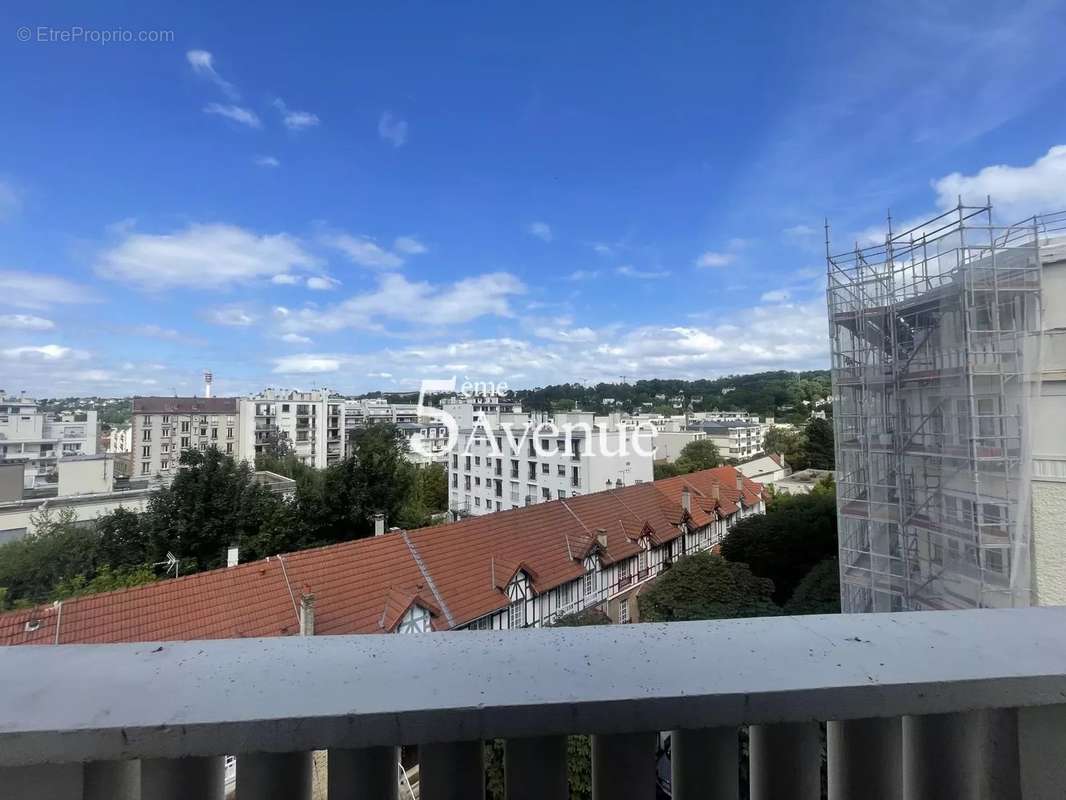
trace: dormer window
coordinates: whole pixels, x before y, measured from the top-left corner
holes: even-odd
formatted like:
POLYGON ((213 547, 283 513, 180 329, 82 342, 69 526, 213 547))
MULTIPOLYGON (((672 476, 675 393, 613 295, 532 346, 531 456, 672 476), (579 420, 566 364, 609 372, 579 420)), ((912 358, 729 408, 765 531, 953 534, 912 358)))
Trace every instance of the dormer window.
POLYGON ((431 627, 430 612, 425 608, 417 604, 413 604, 404 615, 397 628, 397 633, 424 633, 431 632, 431 627))

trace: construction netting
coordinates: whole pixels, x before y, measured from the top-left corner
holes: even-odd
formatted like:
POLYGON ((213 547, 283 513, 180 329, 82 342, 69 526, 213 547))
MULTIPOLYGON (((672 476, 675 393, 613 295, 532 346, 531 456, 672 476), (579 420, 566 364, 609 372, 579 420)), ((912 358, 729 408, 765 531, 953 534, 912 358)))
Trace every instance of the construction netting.
POLYGON ((831 334, 842 605, 845 612, 1027 606, 1030 602, 1032 407, 1040 386, 1041 304, 1041 245, 1049 236, 1048 225, 1066 227, 1066 217, 1032 219, 1011 227, 994 227, 991 206, 961 206, 899 234, 888 233, 883 243, 827 257, 829 318, 831 334))

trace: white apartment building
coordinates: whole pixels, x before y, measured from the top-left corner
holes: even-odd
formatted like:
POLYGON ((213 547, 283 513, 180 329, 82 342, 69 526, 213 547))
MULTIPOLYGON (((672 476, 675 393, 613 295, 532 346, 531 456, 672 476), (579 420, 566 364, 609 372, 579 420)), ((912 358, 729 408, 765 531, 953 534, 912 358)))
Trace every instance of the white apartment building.
POLYGON ((446 464, 448 459, 448 450, 449 438, 447 426, 436 421, 429 422, 404 422, 397 425, 398 432, 408 442, 409 450, 406 455, 407 459, 413 463, 423 465, 431 463, 446 464))
POLYGON ((638 484, 653 480, 654 431, 629 425, 608 417, 598 417, 589 412, 573 412, 535 419, 520 412, 474 411, 474 404, 453 404, 445 407, 458 412, 458 445, 449 453, 449 510, 456 516, 485 514, 552 500, 578 496, 608 488, 638 484))
POLYGON ((125 454, 130 453, 132 448, 133 428, 132 424, 129 425, 119 426, 112 425, 109 433, 106 438, 106 452, 114 454, 125 454))
POLYGON ((277 444, 284 442, 301 462, 317 468, 323 468, 339 462, 344 459, 345 407, 344 401, 325 390, 303 392, 268 389, 257 395, 239 400, 240 435, 238 457, 254 464, 255 455, 271 451, 277 444))
POLYGON ((96 410, 77 410, 57 412, 46 412, 39 409, 36 401, 24 396, 9 396, 0 391, 0 461, 23 461, 25 486, 32 486, 50 482, 55 476, 57 461, 65 457, 96 454, 99 428, 96 410))
POLYGON ((167 477, 177 470, 181 452, 186 449, 205 451, 212 446, 233 457, 239 457, 240 430, 238 426, 238 398, 211 398, 187 397, 134 397, 132 401, 132 444, 131 449, 132 477, 139 478, 167 477))
POLYGON ((762 453, 765 434, 770 426, 755 420, 730 419, 716 421, 700 420, 689 423, 688 430, 703 432, 707 438, 716 445, 722 458, 744 460, 762 453))

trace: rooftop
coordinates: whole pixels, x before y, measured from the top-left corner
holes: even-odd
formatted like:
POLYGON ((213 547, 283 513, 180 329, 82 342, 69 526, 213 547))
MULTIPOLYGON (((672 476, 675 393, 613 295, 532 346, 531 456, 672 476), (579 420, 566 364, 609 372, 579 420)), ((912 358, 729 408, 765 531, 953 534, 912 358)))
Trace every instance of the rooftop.
POLYGON ((304 593, 315 594, 315 634, 369 634, 389 631, 381 620, 392 619, 397 596, 421 595, 431 600, 438 611, 431 621, 436 631, 458 627, 509 605, 503 587, 521 565, 531 576, 537 594, 583 575, 583 556, 595 550, 606 564, 638 554, 640 536, 647 531, 660 543, 678 537, 683 516, 682 489, 690 488, 690 516, 696 526, 737 513, 741 504, 751 507, 761 500, 761 486, 745 478, 743 494, 737 488, 737 472, 729 466, 678 477, 498 512, 450 524, 350 541, 123 590, 64 601, 61 608, 52 605, 0 614, 0 645, 232 638, 297 635, 298 629, 297 599, 304 593), (605 544, 597 540, 602 528, 605 544))
POLYGON ((224 413, 231 414, 236 413, 238 399, 234 397, 160 397, 134 396, 132 400, 132 413, 192 414, 197 413, 224 413))

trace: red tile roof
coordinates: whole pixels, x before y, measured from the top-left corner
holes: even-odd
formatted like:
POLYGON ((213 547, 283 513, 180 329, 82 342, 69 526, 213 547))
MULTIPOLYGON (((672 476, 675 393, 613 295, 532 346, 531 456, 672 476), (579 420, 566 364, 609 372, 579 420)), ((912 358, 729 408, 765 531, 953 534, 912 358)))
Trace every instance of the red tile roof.
POLYGON ((761 501, 762 487, 729 466, 677 477, 469 518, 455 523, 355 540, 124 590, 67 600, 58 604, 0 614, 0 645, 151 641, 298 635, 298 598, 307 592, 315 595, 315 635, 371 633, 392 630, 414 602, 430 610, 434 630, 452 629, 507 606, 506 583, 522 568, 539 594, 583 575, 582 558, 594 550, 606 564, 637 554, 644 534, 660 545, 680 535, 679 525, 685 518, 682 495, 688 489, 691 522, 699 527, 736 513, 741 503, 748 508, 761 501))

